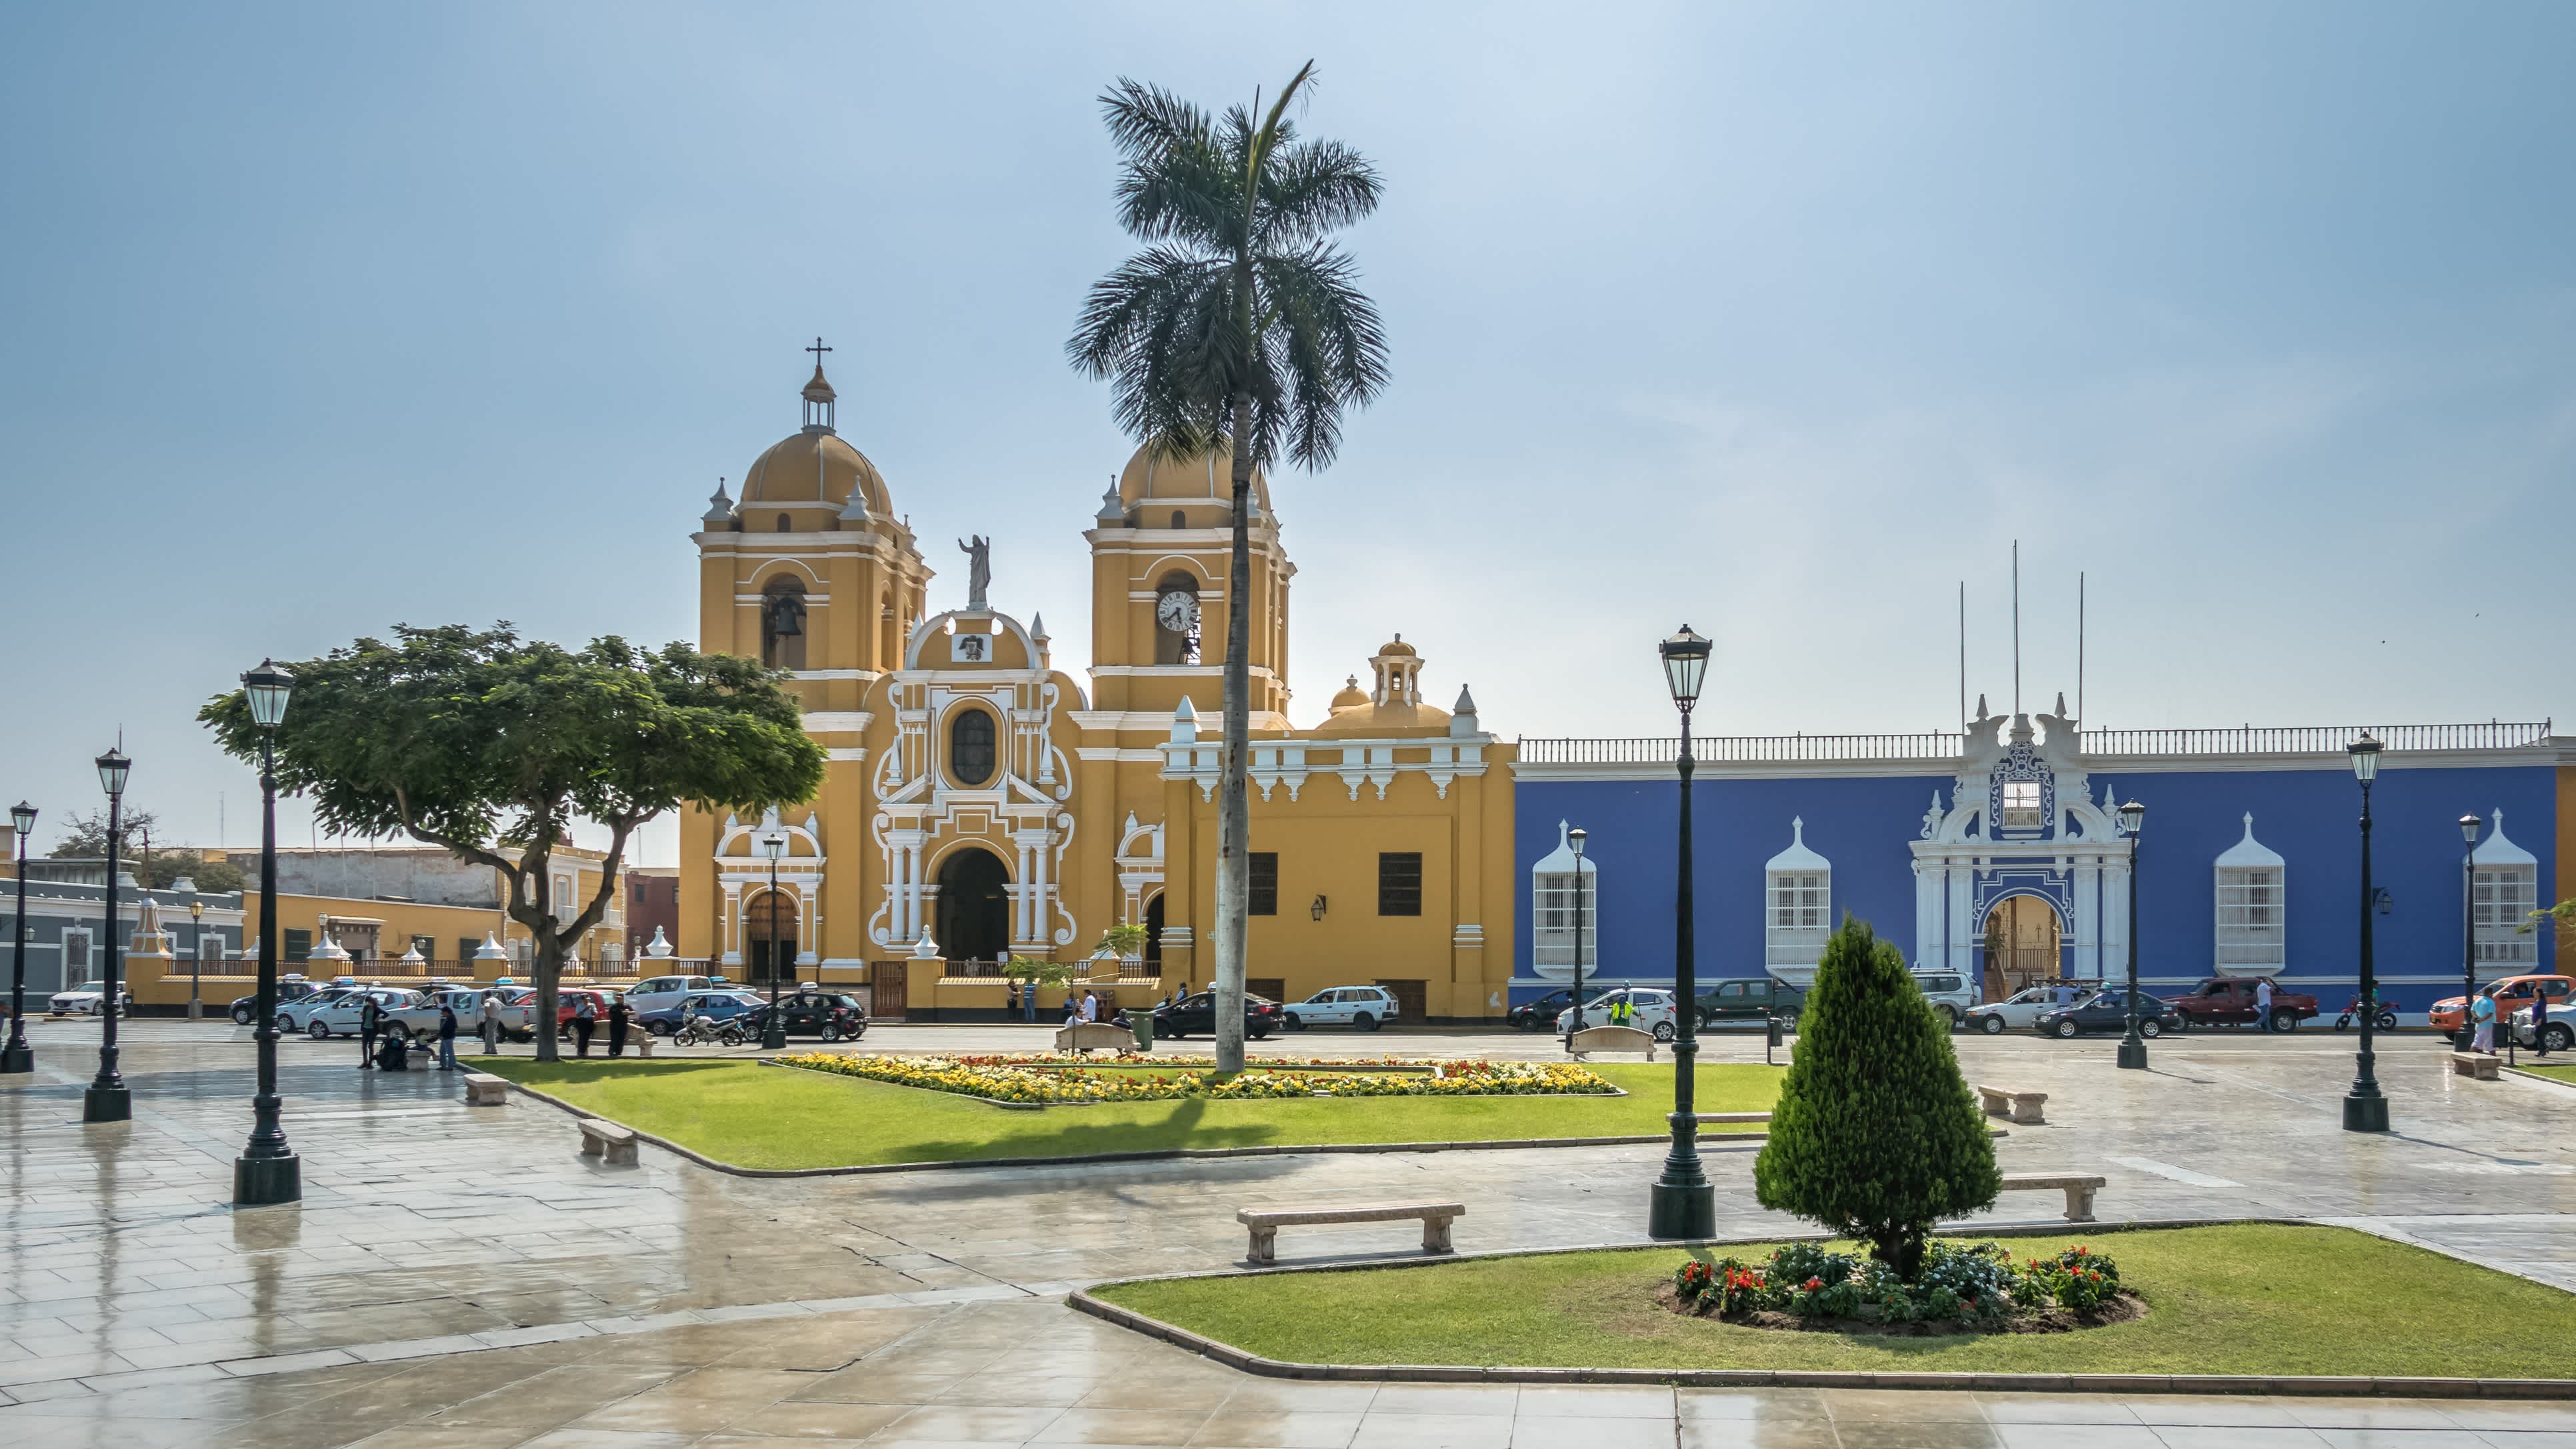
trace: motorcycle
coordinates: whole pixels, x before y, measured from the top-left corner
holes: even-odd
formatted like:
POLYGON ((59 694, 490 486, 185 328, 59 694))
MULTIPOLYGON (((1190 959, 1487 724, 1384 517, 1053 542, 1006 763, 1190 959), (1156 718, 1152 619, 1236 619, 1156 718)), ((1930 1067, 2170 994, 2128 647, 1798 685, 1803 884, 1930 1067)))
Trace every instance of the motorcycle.
POLYGON ((673 1034, 674 1045, 691 1046, 711 1043, 726 1046, 740 1046, 748 1038, 736 1021, 716 1021, 692 1012, 673 1034))
MULTIPOLYGON (((2349 1029, 2360 1015, 2361 999, 2357 994, 2336 1017, 2332 1029, 2339 1032, 2349 1029)), ((2397 1014, 2394 1009, 2381 1006, 2371 1020, 2374 1028, 2380 1031, 2393 1031, 2397 1025, 2397 1014)))

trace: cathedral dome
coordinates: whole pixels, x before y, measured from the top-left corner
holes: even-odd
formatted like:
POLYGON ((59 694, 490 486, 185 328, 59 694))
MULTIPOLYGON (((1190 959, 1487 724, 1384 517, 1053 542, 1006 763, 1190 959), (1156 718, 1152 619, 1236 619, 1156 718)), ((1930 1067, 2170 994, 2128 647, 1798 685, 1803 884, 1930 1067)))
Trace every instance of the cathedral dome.
POLYGON ((862 491, 869 514, 879 518, 891 517, 890 496, 882 476, 870 460, 828 428, 809 427, 778 442, 757 457, 743 477, 741 501, 744 508, 756 504, 805 503, 847 504, 854 490, 862 491))
POLYGON ((1330 710, 1336 713, 1346 709, 1367 706, 1370 702, 1369 694, 1358 686, 1355 675, 1349 677, 1344 688, 1335 695, 1330 703, 1330 710))
MULTIPOLYGON (((1156 457, 1150 444, 1133 453, 1120 476, 1118 490, 1121 502, 1130 509, 1146 503, 1232 503, 1232 459, 1230 449, 1223 448, 1195 459, 1177 461, 1156 457)), ((1261 512, 1271 510, 1265 472, 1256 466, 1252 481, 1252 497, 1261 512)))

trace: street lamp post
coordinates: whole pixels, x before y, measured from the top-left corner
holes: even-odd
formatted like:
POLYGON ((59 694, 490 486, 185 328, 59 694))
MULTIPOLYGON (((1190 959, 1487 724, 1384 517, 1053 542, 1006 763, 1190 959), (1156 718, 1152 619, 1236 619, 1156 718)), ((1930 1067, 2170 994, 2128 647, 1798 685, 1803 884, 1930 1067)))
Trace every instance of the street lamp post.
MULTIPOLYGON (((2465 845, 2463 915, 2463 980, 2462 1015, 2456 1048, 2463 1052, 2471 1050, 2474 1030, 2469 1013, 2476 991, 2475 968, 2474 857, 2481 823, 2476 815, 2463 815, 2458 822, 2465 845)), ((2506 1031, 2510 1035, 2510 1023, 2505 1023, 2506 1031)))
POLYGON ((32 1073, 32 1050, 24 1035, 24 985, 27 930, 26 897, 27 842, 36 822, 37 810, 23 801, 12 810, 16 856, 16 907, 14 919, 14 947, 9 1030, 5 1047, 0 1047, 0 1074, 32 1073))
POLYGON ((779 862, 786 851, 788 839, 784 831, 773 831, 760 838, 759 846, 769 862, 770 889, 765 904, 767 919, 767 966, 770 979, 770 1002, 762 1033, 762 1048, 771 1050, 784 1049, 786 1041, 780 1005, 779 980, 779 944, 775 934, 779 862))
POLYGON ((2370 849, 2372 822, 2369 798, 2383 744, 2366 733, 2347 747, 2354 773, 2361 787, 2362 809, 2359 821, 2360 841, 2360 893, 2359 984, 2361 1004, 2357 1075, 2343 1102, 2343 1126, 2347 1131, 2384 1132, 2390 1129, 2387 1102, 2375 1078, 2374 1020, 2377 1013, 2374 953, 2373 892, 2370 849))
POLYGON ((2146 1043, 2140 1035, 2139 924, 2138 906, 2140 843, 2146 808, 2134 799, 2122 805, 2118 813, 2121 832, 2130 842, 2126 1010, 2126 1033, 2118 1049, 2118 1068, 2145 1070, 2148 1066, 2146 1043))
POLYGON ((1670 1119, 1672 1145, 1650 1198, 1649 1236, 1658 1239, 1701 1239, 1714 1235, 1714 1190, 1703 1168, 1696 1147, 1695 1072, 1697 1018, 1695 976, 1692 786, 1691 719, 1712 649, 1711 641, 1685 627, 1659 644, 1659 653, 1682 725, 1677 760, 1680 787, 1677 867, 1675 993, 1675 1107, 1670 1119))
POLYGON ((277 896, 278 881, 274 802, 275 798, 274 737, 286 709, 294 680, 291 673, 267 660, 241 678, 253 723, 261 729, 261 913, 254 1009, 257 1074, 253 1129, 243 1152, 236 1158, 233 1203, 246 1207, 300 1201, 300 1160, 289 1145, 280 1120, 281 1100, 277 1090, 277 993, 280 931, 277 896))
POLYGON ((121 1016, 120 944, 121 924, 118 913, 117 886, 120 844, 121 799, 130 771, 130 759, 114 747, 94 760, 100 780, 109 800, 104 916, 106 941, 104 990, 101 1001, 101 1040, 99 1069, 84 1096, 84 1122, 126 1121, 131 1119, 130 1091, 118 1073, 118 1023, 121 1016))
POLYGON ((1583 938, 1584 916, 1583 886, 1588 832, 1580 827, 1568 831, 1567 839, 1575 861, 1573 936, 1574 961, 1573 994, 1569 1029, 1566 1040, 1570 1052, 1572 1034, 1583 1030, 1583 973, 1584 963, 1583 938))

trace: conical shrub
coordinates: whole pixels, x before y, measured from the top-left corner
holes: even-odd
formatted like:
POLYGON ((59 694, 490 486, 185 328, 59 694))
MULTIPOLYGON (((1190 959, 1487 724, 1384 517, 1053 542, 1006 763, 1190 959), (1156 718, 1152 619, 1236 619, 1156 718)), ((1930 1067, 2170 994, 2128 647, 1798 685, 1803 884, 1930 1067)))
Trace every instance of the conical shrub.
POLYGON ((1868 924, 1846 918, 1825 949, 1801 1015, 1796 1051, 1773 1112, 1769 1138, 1754 1167, 1757 1198, 1764 1207, 1809 1219, 1838 1234, 1870 1244, 1874 1255, 1910 1282, 1916 1277, 1934 1221, 1991 1206, 2000 1190, 2000 1177, 1983 1117, 1957 1065, 1946 1026, 1911 979, 1898 949, 1877 939, 1868 924))

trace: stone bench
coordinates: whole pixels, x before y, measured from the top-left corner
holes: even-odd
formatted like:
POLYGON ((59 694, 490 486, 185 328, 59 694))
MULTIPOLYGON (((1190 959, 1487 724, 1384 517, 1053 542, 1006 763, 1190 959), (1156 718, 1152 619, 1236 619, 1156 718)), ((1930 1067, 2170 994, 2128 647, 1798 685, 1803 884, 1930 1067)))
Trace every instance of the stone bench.
POLYGON ((507 1105, 508 1082, 503 1078, 488 1073, 464 1072, 465 1104, 470 1107, 507 1105))
POLYGON ((649 1060, 654 1054, 654 1035, 648 1029, 635 1034, 630 1040, 640 1058, 649 1060))
POLYGON ((1988 1115, 2008 1117, 2012 1122, 2022 1125, 2044 1125, 2043 1107, 2048 1095, 2042 1092, 2028 1092, 1988 1085, 1978 1085, 1975 1089, 1981 1099, 1983 1109, 1988 1115))
POLYGON ((1239 1210, 1238 1221, 1249 1229, 1248 1260, 1257 1265, 1275 1264, 1275 1237, 1280 1226, 1388 1221, 1419 1218, 1423 1224, 1422 1248, 1425 1253, 1452 1253, 1451 1222, 1466 1211, 1462 1203, 1387 1203, 1239 1210))
POLYGON ((2007 1176, 2002 1179, 2002 1191, 2062 1189, 2065 1199, 2064 1218, 2071 1222, 2095 1221, 2093 1210, 2096 1192, 2107 1183, 2105 1177, 2081 1175, 2007 1176))
POLYGON ((1055 1049, 1060 1052, 1085 1052, 1097 1049, 1120 1050, 1134 1048, 1137 1039, 1130 1028, 1102 1022, 1072 1024, 1061 1028, 1055 1035, 1055 1049))
POLYGON ((2479 1080, 2500 1080, 2500 1059, 2493 1054, 2473 1052, 2454 1052, 2450 1054, 2451 1069, 2455 1075, 2470 1077, 2479 1080))
POLYGON ((605 1165, 636 1165, 638 1161, 637 1135, 630 1129, 598 1118, 582 1118, 578 1123, 582 1138, 581 1155, 601 1157, 605 1165))
POLYGON ((1567 1045, 1570 1054, 1579 1061, 1591 1052, 1642 1052, 1649 1062, 1655 1061, 1657 1042, 1650 1032, 1636 1028, 1618 1025, 1588 1027, 1570 1034, 1567 1045))

